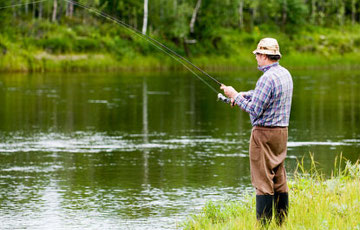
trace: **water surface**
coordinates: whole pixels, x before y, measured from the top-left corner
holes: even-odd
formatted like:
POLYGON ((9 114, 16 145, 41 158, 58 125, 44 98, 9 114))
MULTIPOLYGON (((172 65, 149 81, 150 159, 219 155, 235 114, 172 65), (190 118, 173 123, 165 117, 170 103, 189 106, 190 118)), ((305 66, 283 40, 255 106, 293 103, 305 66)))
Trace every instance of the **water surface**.
MULTIPOLYGON (((198 212, 207 200, 240 200, 245 191, 252 191, 250 182, 248 148, 251 125, 247 114, 216 101, 216 94, 200 81, 188 73, 135 73, 47 74, 42 75, 0 74, 0 159, 0 229, 17 229, 21 228, 42 229, 175 229, 189 214, 198 212)), ((286 166, 289 177, 296 168, 297 160, 305 156, 305 162, 309 162, 308 153, 312 152, 325 173, 330 174, 336 156, 341 153, 353 162, 359 158, 360 135, 360 71, 292 71, 294 80, 294 94, 289 133, 288 155, 286 166)), ((219 80, 238 89, 249 90, 253 88, 261 72, 249 71, 238 73, 212 73, 219 80)))

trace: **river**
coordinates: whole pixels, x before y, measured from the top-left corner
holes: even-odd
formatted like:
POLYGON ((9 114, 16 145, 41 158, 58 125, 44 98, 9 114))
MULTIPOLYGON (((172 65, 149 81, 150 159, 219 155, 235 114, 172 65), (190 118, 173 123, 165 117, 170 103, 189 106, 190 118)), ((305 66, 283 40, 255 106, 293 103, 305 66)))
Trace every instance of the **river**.
MULTIPOLYGON (((251 127, 248 115, 241 110, 216 101, 216 94, 200 81, 189 73, 176 71, 157 73, 132 73, 0 74, 0 229, 170 229, 181 228, 181 223, 193 213, 197 213, 208 200, 240 200, 243 193, 253 191, 250 183, 248 145, 251 127)), ((323 172, 330 176, 335 157, 342 153, 344 157, 354 162, 360 157, 360 71, 309 70, 305 71, 293 70, 294 90, 293 105, 290 119, 288 153, 286 164, 287 174, 291 177, 299 160, 303 157, 305 164, 309 164, 309 152, 313 153, 323 172)), ((257 71, 211 73, 215 78, 240 90, 251 90, 261 73, 257 71)))

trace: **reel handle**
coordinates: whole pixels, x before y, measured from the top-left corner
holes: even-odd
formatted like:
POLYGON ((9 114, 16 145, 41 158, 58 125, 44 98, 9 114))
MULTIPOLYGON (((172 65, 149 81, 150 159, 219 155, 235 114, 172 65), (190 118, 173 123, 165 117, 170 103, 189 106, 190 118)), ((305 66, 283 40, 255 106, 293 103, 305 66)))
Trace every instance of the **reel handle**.
POLYGON ((220 101, 221 101, 225 103, 230 104, 231 102, 230 98, 225 97, 223 94, 219 93, 218 92, 218 97, 217 97, 219 102, 220 101))

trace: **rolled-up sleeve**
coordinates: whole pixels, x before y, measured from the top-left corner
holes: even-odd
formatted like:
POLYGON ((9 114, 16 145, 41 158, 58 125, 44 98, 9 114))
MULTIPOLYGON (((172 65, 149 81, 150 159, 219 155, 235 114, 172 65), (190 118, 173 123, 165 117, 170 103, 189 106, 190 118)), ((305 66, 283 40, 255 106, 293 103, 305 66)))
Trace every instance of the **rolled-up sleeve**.
POLYGON ((251 90, 243 93, 243 97, 247 99, 251 99, 253 95, 254 90, 251 90))

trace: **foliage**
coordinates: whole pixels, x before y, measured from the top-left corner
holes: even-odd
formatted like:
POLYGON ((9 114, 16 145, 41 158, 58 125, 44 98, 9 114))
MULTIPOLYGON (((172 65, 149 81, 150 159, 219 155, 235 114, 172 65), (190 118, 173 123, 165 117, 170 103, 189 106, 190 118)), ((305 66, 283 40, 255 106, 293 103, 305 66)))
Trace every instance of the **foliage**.
MULTIPOLYGON (((198 38, 215 37, 213 32, 221 28, 239 29, 243 28, 248 32, 254 31, 255 27, 260 27, 264 25, 269 25, 274 26, 290 34, 297 33, 304 25, 323 26, 342 26, 350 22, 353 24, 360 22, 360 0, 314 0, 309 1, 297 0, 271 0, 267 1, 253 0, 226 0, 222 1, 212 0, 202 1, 196 24, 196 28, 192 36, 198 38), (240 26, 239 23, 240 14, 244 19, 244 27, 240 26), (239 9, 241 2, 243 7, 239 9)), ((197 1, 191 0, 174 0, 170 1, 162 0, 152 0, 149 4, 149 28, 151 28, 152 33, 165 35, 170 39, 175 38, 180 39, 189 35, 189 22, 197 1)), ((57 0, 58 4, 57 10, 53 6, 53 0, 39 3, 25 5, 18 7, 0 9, 0 23, 4 23, 5 18, 8 22, 12 18, 20 19, 39 18, 50 21, 53 13, 57 14, 57 20, 62 22, 66 18, 82 18, 86 20, 92 15, 75 5, 73 17, 68 15, 67 10, 71 4, 63 0, 57 0)), ((96 8, 125 22, 138 29, 142 27, 143 9, 143 1, 139 0, 79 0, 80 3, 96 8)), ((8 6, 15 3, 19 4, 29 2, 28 0, 4 0, 1 5, 8 6)))
MULTIPOLYGON (((194 32, 190 33, 189 24, 197 1, 191 0, 151 0, 149 6, 149 23, 148 34, 181 55, 186 56, 202 66, 230 66, 237 67, 254 65, 251 51, 262 37, 274 37, 278 39, 284 58, 282 62, 296 66, 319 65, 358 65, 356 59, 360 50, 360 0, 322 0, 305 1, 301 0, 270 0, 265 2, 257 0, 246 0, 202 1, 195 24, 194 32), (240 14, 243 18, 243 25, 240 25, 240 14), (304 56, 310 59, 305 61, 304 56), (241 2, 243 7, 239 9, 241 2)), ((34 62, 14 63, 15 61, 35 60, 40 52, 52 55, 105 54, 113 59, 112 63, 120 64, 140 56, 146 58, 150 56, 163 64, 164 54, 144 39, 125 28, 75 5, 73 15, 68 12, 70 4, 63 0, 58 0, 58 5, 56 21, 52 21, 53 7, 53 0, 4 9, 0 9, 0 21, 1 31, 0 52, 3 56, 1 62, 5 62, 5 56, 10 55, 6 60, 14 64, 6 64, 6 69, 17 66, 14 70, 28 70, 27 63, 34 67, 34 62)), ((115 17, 137 29, 141 28, 143 16, 142 0, 80 0, 79 2, 95 8, 115 17)), ((8 6, 13 3, 25 3, 31 1, 21 0, 4 0, 1 4, 8 6)), ((179 65, 177 63, 167 62, 171 67, 179 65)), ((132 68, 139 63, 132 63, 132 68)))

